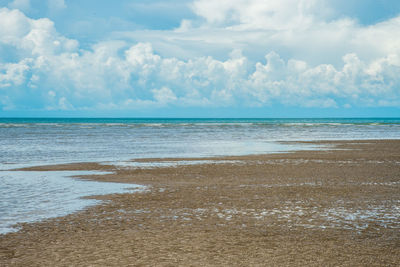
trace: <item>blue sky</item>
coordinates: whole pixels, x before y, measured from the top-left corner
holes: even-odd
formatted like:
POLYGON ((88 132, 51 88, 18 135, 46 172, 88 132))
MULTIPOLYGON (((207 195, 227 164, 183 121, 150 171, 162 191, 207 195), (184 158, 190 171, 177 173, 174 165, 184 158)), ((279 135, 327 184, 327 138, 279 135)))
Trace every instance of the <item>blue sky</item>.
POLYGON ((74 0, 0 0, 0 116, 112 116, 135 117, 141 116, 164 117, 271 117, 400 116, 400 1, 390 0, 202 0, 138 1, 74 0))

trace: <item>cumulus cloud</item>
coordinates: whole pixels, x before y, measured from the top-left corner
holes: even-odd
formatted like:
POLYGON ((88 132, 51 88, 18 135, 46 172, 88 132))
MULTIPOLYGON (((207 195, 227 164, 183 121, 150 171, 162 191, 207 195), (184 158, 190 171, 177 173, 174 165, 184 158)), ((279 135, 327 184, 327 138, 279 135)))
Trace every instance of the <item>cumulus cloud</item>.
MULTIPOLYGON (((373 25, 365 26, 360 25, 357 18, 344 17, 339 10, 335 10, 337 0, 224 0, 220 1, 206 0, 195 0, 192 5, 193 11, 207 22, 198 27, 189 29, 195 34, 183 39, 190 40, 195 35, 199 36, 195 40, 224 46, 230 48, 234 45, 241 47, 250 52, 256 50, 261 51, 257 54, 264 55, 266 49, 273 50, 288 56, 298 58, 317 64, 329 62, 334 64, 341 63, 338 59, 349 53, 356 53, 361 57, 367 60, 372 60, 393 53, 398 54, 400 39, 399 35, 400 23, 400 16, 385 20, 373 25), (216 30, 218 34, 213 34, 216 30)), ((184 21, 180 30, 187 28, 187 25, 192 25, 191 21, 184 21)), ((365 3, 361 2, 353 5, 361 7, 365 3)))
POLYGON ((23 13, 16 9, 10 10, 6 8, 2 8, 0 11, 0 44, 5 44, 13 46, 23 52, 28 56, 37 55, 37 56, 44 55, 50 55, 65 52, 70 52, 76 50, 78 46, 78 42, 64 37, 57 33, 57 32, 52 21, 48 19, 40 19, 36 20, 26 17, 23 13))
POLYGON ((216 1, 200 0, 194 2, 199 4, 193 9, 204 21, 200 22, 196 20, 183 20, 180 26, 174 31, 138 31, 119 33, 115 37, 136 42, 150 42, 159 55, 189 59, 195 57, 210 55, 220 60, 225 60, 233 49, 240 49, 253 63, 259 61, 270 51, 274 51, 287 60, 291 58, 301 60, 313 66, 329 63, 340 69, 343 63, 342 58, 345 54, 356 53, 359 58, 368 63, 391 54, 399 54, 400 40, 400 16, 367 26, 359 24, 357 19, 338 16, 322 16, 318 13, 329 13, 330 7, 319 7, 323 3, 329 1, 307 1, 306 7, 301 6, 302 1, 256 1, 216 1), (259 14, 252 9, 259 10, 258 5, 268 5, 265 10, 274 9, 270 12, 264 11, 259 14), (219 5, 223 4, 224 8, 218 9, 219 5), (239 11, 240 15, 232 15, 239 11), (246 11, 247 7, 251 11, 246 11), (244 2, 248 2, 248 6, 244 2))
POLYGON ((20 86, 24 84, 26 80, 26 73, 29 71, 32 61, 28 59, 26 59, 16 63, 9 63, 1 64, 0 62, 0 88, 3 87, 20 86))
POLYGON ((222 0, 218 1, 208 0, 195 0, 192 6, 195 13, 200 16, 205 18, 208 23, 212 25, 225 26, 229 26, 242 29, 254 28, 271 29, 276 30, 300 28, 308 28, 317 18, 317 14, 321 15, 328 12, 323 4, 321 6, 321 1, 311 0, 271 0, 267 1, 261 0, 222 0), (317 9, 319 12, 315 12, 317 9))
MULTIPOLYGON (((366 28, 362 27, 350 20, 345 20, 315 24, 320 18, 302 19, 315 7, 305 1, 297 1, 293 11, 281 12, 282 6, 289 7, 292 1, 268 1, 271 5, 266 6, 263 1, 250 1, 261 11, 260 20, 253 23, 240 14, 243 1, 196 1, 199 14, 206 18, 208 26, 212 24, 222 25, 238 35, 245 33, 243 29, 232 29, 233 24, 249 27, 266 27, 278 32, 266 41, 264 58, 258 60, 250 59, 242 49, 229 47, 230 51, 225 60, 206 55, 185 59, 160 54, 150 42, 110 41, 97 42, 89 49, 80 49, 78 41, 65 37, 58 33, 53 22, 48 19, 30 19, 18 10, 0 9, 0 45, 15 52, 14 61, 0 61, 0 109, 17 109, 30 108, 50 110, 128 109, 150 107, 257 107, 268 106, 276 103, 289 106, 314 107, 389 106, 398 106, 400 99, 400 56, 398 35, 393 35, 400 27, 398 17, 366 28), (346 39, 352 33, 356 35, 346 42, 355 51, 339 50, 337 63, 327 62, 314 62, 301 55, 301 51, 290 50, 293 55, 279 51, 273 44, 299 42, 298 48, 311 42, 307 38, 325 36, 331 41, 346 39), (303 10, 299 17, 282 24, 283 17, 296 13, 298 9, 303 10), (214 7, 217 13, 202 14, 201 5, 214 7), (297 37, 289 32, 300 25, 303 36, 297 37), (227 6, 227 11, 221 11, 213 6, 222 4, 227 6), (328 29, 341 29, 340 33, 334 32, 332 38, 328 34, 328 29), (261 16, 270 13, 272 18, 262 20, 261 16), (380 36, 381 46, 372 36, 380 36), (363 41, 369 44, 362 46, 363 41)), ((184 32, 193 25, 188 23, 177 32, 168 33, 186 36, 184 32)), ((254 33, 257 37, 262 32, 257 29, 254 33)), ((323 41, 315 47, 322 47, 323 41)))

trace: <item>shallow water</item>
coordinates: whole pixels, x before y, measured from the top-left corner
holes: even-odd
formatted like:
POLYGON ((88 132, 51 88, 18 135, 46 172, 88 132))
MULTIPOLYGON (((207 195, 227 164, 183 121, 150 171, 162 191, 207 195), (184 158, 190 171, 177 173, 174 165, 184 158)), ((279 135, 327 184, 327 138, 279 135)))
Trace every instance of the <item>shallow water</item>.
POLYGON ((92 175, 100 175, 107 174, 103 172, 83 171, 60 171, 38 172, 10 171, 0 171, 0 233, 5 233, 17 230, 11 226, 20 222, 33 222, 48 218, 63 216, 83 209, 91 205, 99 203, 99 200, 89 199, 82 199, 82 197, 94 195, 101 195, 128 192, 134 192, 145 188, 142 186, 129 184, 109 183, 82 180, 71 178, 71 176, 92 175))

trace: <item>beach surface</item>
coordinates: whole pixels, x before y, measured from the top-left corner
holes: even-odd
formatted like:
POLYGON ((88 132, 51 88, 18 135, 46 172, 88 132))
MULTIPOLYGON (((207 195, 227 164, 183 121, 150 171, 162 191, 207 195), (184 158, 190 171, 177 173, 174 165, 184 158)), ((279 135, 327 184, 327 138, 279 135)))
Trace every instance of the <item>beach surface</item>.
POLYGON ((398 266, 400 262, 400 140, 353 140, 309 142, 326 147, 321 150, 273 154, 214 158, 180 159, 145 159, 135 160, 135 167, 114 165, 103 163, 78 163, 26 168, 25 171, 66 171, 83 170, 112 172, 106 175, 88 175, 80 178, 101 181, 139 184, 148 186, 143 192, 98 196, 93 198, 105 200, 101 204, 70 215, 40 222, 20 225, 21 231, 0 235, 0 266, 274 266, 398 266))

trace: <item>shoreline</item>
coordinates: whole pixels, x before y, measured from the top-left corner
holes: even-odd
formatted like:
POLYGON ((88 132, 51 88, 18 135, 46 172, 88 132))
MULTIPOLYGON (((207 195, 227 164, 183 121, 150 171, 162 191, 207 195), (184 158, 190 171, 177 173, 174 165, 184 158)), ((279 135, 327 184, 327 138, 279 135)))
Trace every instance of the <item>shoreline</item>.
MULTIPOLYGON (((315 144, 327 144, 336 146, 320 150, 310 150, 257 155, 182 159, 158 159, 159 161, 206 160, 220 161, 237 160, 241 163, 212 163, 156 168, 140 168, 132 169, 94 163, 78 163, 18 169, 26 171, 85 170, 103 170, 116 172, 109 175, 78 177, 98 181, 128 183, 150 186, 148 192, 97 196, 92 198, 106 200, 101 204, 67 216, 32 224, 22 224, 23 228, 18 232, 0 236, 0 265, 50 265, 54 266, 77 265, 231 265, 356 265, 395 266, 400 260, 400 211, 400 140, 340 140, 309 142, 315 144)), ((137 159, 138 162, 153 162, 157 159, 137 159)))
MULTIPOLYGON (((280 155, 285 155, 291 153, 313 151, 333 150, 336 145, 364 143, 377 142, 391 142, 391 141, 395 142, 400 141, 400 139, 395 139, 389 138, 385 139, 343 139, 315 140, 292 140, 270 141, 271 143, 284 144, 296 144, 311 145, 316 147, 304 147, 304 149, 298 149, 260 153, 241 154, 233 155, 217 155, 193 157, 154 157, 132 158, 126 158, 122 160, 116 160, 112 161, 104 160, 61 162, 50 162, 43 164, 37 163, 34 165, 16 164, 17 167, 15 167, 0 169, 0 171, 41 171, 64 170, 95 170, 93 168, 98 165, 114 166, 112 163, 123 162, 145 162, 184 161, 191 161, 222 160, 226 160, 259 156, 280 155)), ((95 167, 98 169, 105 169, 100 167, 95 167)), ((11 167, 14 163, 10 163, 11 167)))

